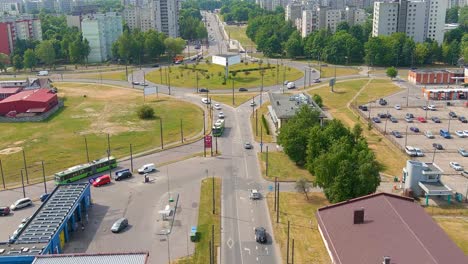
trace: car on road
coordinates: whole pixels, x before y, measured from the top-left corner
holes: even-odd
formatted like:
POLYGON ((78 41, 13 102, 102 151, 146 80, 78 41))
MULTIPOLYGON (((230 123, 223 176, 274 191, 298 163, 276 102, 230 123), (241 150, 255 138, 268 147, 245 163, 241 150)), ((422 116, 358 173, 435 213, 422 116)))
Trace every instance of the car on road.
POLYGON ((392 116, 391 115, 390 120, 392 123, 397 123, 398 122, 397 118, 396 118, 392 116))
POLYGON ((424 154, 421 149, 415 147, 414 149, 416 153, 416 156, 419 157, 423 157, 424 155, 424 154))
POLYGON ((160 67, 159 64, 153 64, 152 66, 153 68, 157 68, 160 67))
POLYGON ((414 157, 418 155, 417 154, 415 148, 411 146, 407 146, 405 147, 405 151, 410 157, 414 157))
POLYGON ((205 88, 201 88, 200 87, 199 92, 205 93, 209 92, 209 90, 205 88))
POLYGON ((427 138, 432 139, 435 137, 433 133, 431 132, 433 131, 428 130, 424 132, 424 134, 427 138))
POLYGON ((202 103, 207 104, 211 104, 211 100, 207 98, 206 99, 205 97, 201 99, 202 103))
POLYGON ((141 83, 137 81, 132 81, 132 84, 135 85, 140 85, 141 83))
POLYGON ((449 131, 445 129, 441 129, 440 131, 440 135, 444 138, 449 139, 451 138, 451 135, 449 131))
POLYGON ((430 118, 432 119, 431 120, 435 123, 441 123, 441 122, 440 118, 434 116, 430 118))
POLYGON ((468 119, 463 116, 459 116, 458 119, 460 122, 464 123, 468 123, 468 119))
POLYGON ((296 88, 296 87, 294 82, 290 82, 286 85, 287 89, 292 89, 296 88))
POLYGON ((259 61, 258 58, 253 57, 249 60, 252 62, 258 62, 259 61))
POLYGON ((457 118, 457 114, 455 112, 451 111, 450 113, 449 111, 449 117, 453 118, 457 118))
POLYGON ((244 142, 244 148, 247 149, 252 149, 253 147, 253 146, 250 142, 246 142, 245 144, 244 142))
POLYGON ((241 92, 246 92, 249 90, 246 88, 239 88, 238 91, 241 92))
POLYGON ((128 225, 128 220, 125 218, 120 218, 112 225, 111 230, 114 233, 118 233, 124 230, 128 225))
POLYGON ((464 138, 466 136, 464 132, 462 130, 459 130, 455 131, 455 134, 459 137, 464 138))
POLYGON ((401 110, 401 108, 402 110, 401 105, 397 104, 393 107, 397 110, 401 110))
POLYGON ((434 148, 438 150, 443 150, 444 149, 442 145, 439 143, 434 143, 432 144, 433 148, 434 148))
POLYGON ((0 216, 5 216, 10 214, 10 208, 6 206, 0 206, 0 216))
POLYGON ((218 118, 223 119, 225 118, 225 116, 223 112, 219 112, 218 114, 218 118))
POLYGON ((119 181, 127 178, 131 178, 132 176, 132 174, 129 169, 125 169, 123 170, 122 170, 115 172, 114 179, 115 181, 119 181))
POLYGON ((92 184, 94 187, 98 187, 104 185, 109 184, 111 183, 111 179, 110 175, 106 175, 108 174, 104 175, 103 175, 93 180, 92 179, 92 184))
POLYGON ((142 166, 137 170, 139 174, 143 174, 152 172, 156 170, 156 168, 154 164, 155 163, 149 163, 147 164, 146 164, 142 166))
POLYGON ((381 98, 380 98, 378 102, 379 104, 383 106, 383 105, 387 105, 387 101, 385 99, 381 98))
POLYGON ((397 138, 402 138, 402 136, 400 132, 395 130, 392 131, 392 135, 393 135, 397 138))
POLYGON ((266 229, 262 227, 256 227, 255 230, 255 238, 256 242, 264 244, 267 243, 267 238, 266 229))
POLYGON ((463 148, 458 148, 458 153, 462 156, 464 157, 468 157, 468 150, 466 150, 463 148))
POLYGON ((379 117, 373 117, 372 120, 374 123, 381 123, 381 121, 379 117))
POLYGON ((359 105, 359 107, 357 107, 363 111, 368 111, 368 107, 365 105, 359 105))
POLYGON ((319 83, 322 81, 319 79, 315 79, 314 78, 313 83, 319 83))
POLYGON ((289 82, 290 81, 286 80, 283 82, 283 85, 287 85, 289 82))
POLYGON ((250 104, 251 107, 257 106, 256 105, 255 101, 251 101, 250 104))
POLYGON ((383 119, 384 118, 389 118, 391 115, 387 113, 388 114, 384 113, 380 113, 379 112, 378 117, 383 119))
POLYGON ((214 103, 214 109, 219 110, 221 110, 222 109, 220 104, 216 103, 215 105, 214 103))
POLYGON ((450 168, 451 166, 454 170, 458 171, 462 171, 463 170, 463 166, 462 166, 457 162, 452 161, 450 163, 449 161, 450 168))
POLYGON ((410 127, 410 130, 416 133, 418 133, 420 131, 419 128, 415 127, 410 127))
POLYGON ((411 113, 406 113, 405 117, 408 117, 413 119, 414 117, 415 116, 411 113))
POLYGON ((427 110, 436 111, 437 109, 435 105, 430 105, 427 107, 429 109, 427 110))
POLYGON ((10 206, 10 210, 15 211, 15 210, 27 207, 33 205, 33 203, 31 199, 29 198, 23 198, 18 200, 10 206))
POLYGON ((261 195, 258 191, 257 189, 253 189, 251 190, 250 191, 249 198, 253 200, 256 200, 261 199, 261 195))
POLYGON ((426 123, 427 122, 425 118, 420 116, 416 118, 418 119, 417 120, 422 123, 426 123))
POLYGON ((50 193, 43 193, 40 197, 40 201, 43 202, 45 202, 48 198, 50 195, 50 193))

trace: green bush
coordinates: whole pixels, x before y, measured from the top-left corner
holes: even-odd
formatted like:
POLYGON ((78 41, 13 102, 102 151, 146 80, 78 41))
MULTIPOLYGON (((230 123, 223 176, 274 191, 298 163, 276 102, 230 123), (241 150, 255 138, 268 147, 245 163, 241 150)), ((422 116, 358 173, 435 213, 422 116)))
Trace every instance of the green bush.
POLYGON ((137 110, 137 114, 140 119, 153 119, 155 116, 154 109, 151 107, 147 105, 141 105, 137 110))
POLYGON ((266 119, 264 115, 262 113, 262 117, 261 120, 262 118, 262 123, 265 129, 265 133, 268 135, 270 135, 269 127, 266 119))

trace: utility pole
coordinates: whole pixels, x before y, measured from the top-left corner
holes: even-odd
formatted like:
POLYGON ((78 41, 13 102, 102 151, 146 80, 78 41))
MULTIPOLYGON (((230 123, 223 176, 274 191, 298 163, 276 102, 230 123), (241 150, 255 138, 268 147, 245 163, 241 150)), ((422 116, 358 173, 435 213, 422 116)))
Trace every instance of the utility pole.
POLYGON ((160 136, 161 144, 161 148, 164 149, 163 136, 163 131, 162 118, 158 119, 160 120, 160 136))
POLYGON ((86 136, 84 134, 84 138, 86 151, 87 162, 89 163, 89 154, 87 140, 86 136))
POLYGON ((234 88, 234 76, 232 76, 232 103, 234 107, 235 103, 235 99, 234 94, 235 93, 234 88))
POLYGON ((295 243, 294 245, 294 239, 292 239, 292 264, 294 264, 294 253, 295 245, 294 247, 295 243))
POLYGON ((47 194, 47 190, 46 181, 45 172, 44 161, 41 161, 42 167, 43 181, 45 193, 47 194))
POLYGON ((276 209, 277 217, 277 223, 279 223, 279 215, 280 203, 279 205, 280 199, 280 182, 278 182, 277 185, 277 211, 276 209))
POLYGON ((27 166, 25 154, 24 147, 22 152, 23 154, 24 167, 26 175, 26 179, 28 185, 29 183, 28 175, 27 166))
POLYGON ((130 144, 130 158, 131 172, 133 172, 133 157, 132 148, 132 144, 130 144))
POLYGON ((256 136, 258 136, 258 113, 256 108, 255 113, 255 123, 256 129, 255 127, 256 136))
POLYGON ((276 213, 277 209, 277 177, 275 177, 275 181, 274 186, 275 184, 274 191, 274 210, 276 213))
POLYGON ((0 171, 2 178, 3 189, 6 189, 4 176, 2 162, 0 158, 0 171))
POLYGON ((26 198, 25 189, 24 183, 23 170, 21 170, 21 176, 22 184, 23 198, 26 198))
POLYGON ((183 132, 183 121, 184 120, 180 119, 180 131, 181 139, 181 143, 184 143, 183 132))

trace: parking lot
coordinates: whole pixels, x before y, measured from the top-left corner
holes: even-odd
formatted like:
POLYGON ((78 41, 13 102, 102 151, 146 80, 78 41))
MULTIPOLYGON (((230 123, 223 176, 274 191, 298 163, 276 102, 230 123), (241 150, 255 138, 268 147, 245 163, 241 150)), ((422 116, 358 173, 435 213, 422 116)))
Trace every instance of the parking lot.
POLYGON ((444 176, 442 181, 457 192, 461 193, 465 196, 468 189, 468 179, 462 176, 460 172, 450 167, 449 162, 453 161, 457 162, 468 170, 468 157, 463 157, 458 151, 459 148, 468 149, 468 135, 462 137, 456 135, 455 131, 466 131, 468 134, 468 123, 463 123, 457 118, 461 115, 468 119, 468 108, 464 105, 465 101, 451 101, 449 106, 446 101, 438 101, 424 100, 421 88, 404 82, 402 85, 406 90, 385 98, 387 105, 379 104, 379 100, 366 104, 368 111, 359 110, 363 117, 370 118, 373 125, 375 127, 397 146, 402 150, 401 154, 406 156, 410 159, 415 159, 427 162, 434 162, 444 170, 444 176), (405 146, 410 146, 418 148, 424 153, 424 157, 410 157, 404 152, 405 146), (388 114, 397 119, 392 122, 390 118, 380 118, 380 123, 375 122, 374 118, 383 114, 388 114), (439 134, 441 129, 448 130, 452 137, 448 139, 443 137, 439 134), (442 144, 443 150, 437 150, 433 147, 433 143, 442 144), (408 113, 412 114, 414 117, 411 122, 407 122, 405 118, 408 113), (435 110, 423 109, 423 106, 429 106, 431 105, 435 106, 435 110), (429 138, 424 134, 428 131, 432 132, 434 138, 429 138), (391 131, 398 131, 402 138, 397 138, 391 131), (448 112, 454 112, 457 117, 450 117, 448 112), (435 122, 436 118, 432 119, 434 116, 441 120, 439 124, 435 122))

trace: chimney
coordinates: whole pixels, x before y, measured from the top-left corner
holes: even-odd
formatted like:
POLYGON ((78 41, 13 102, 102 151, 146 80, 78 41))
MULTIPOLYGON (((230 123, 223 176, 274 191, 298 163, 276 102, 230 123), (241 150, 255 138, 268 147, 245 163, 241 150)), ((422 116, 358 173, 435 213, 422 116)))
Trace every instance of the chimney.
POLYGON ((389 256, 385 256, 384 255, 382 264, 390 264, 391 262, 391 258, 389 256))
POLYGON ((354 224, 360 224, 364 223, 364 208, 359 208, 361 209, 355 209, 354 212, 354 224))

